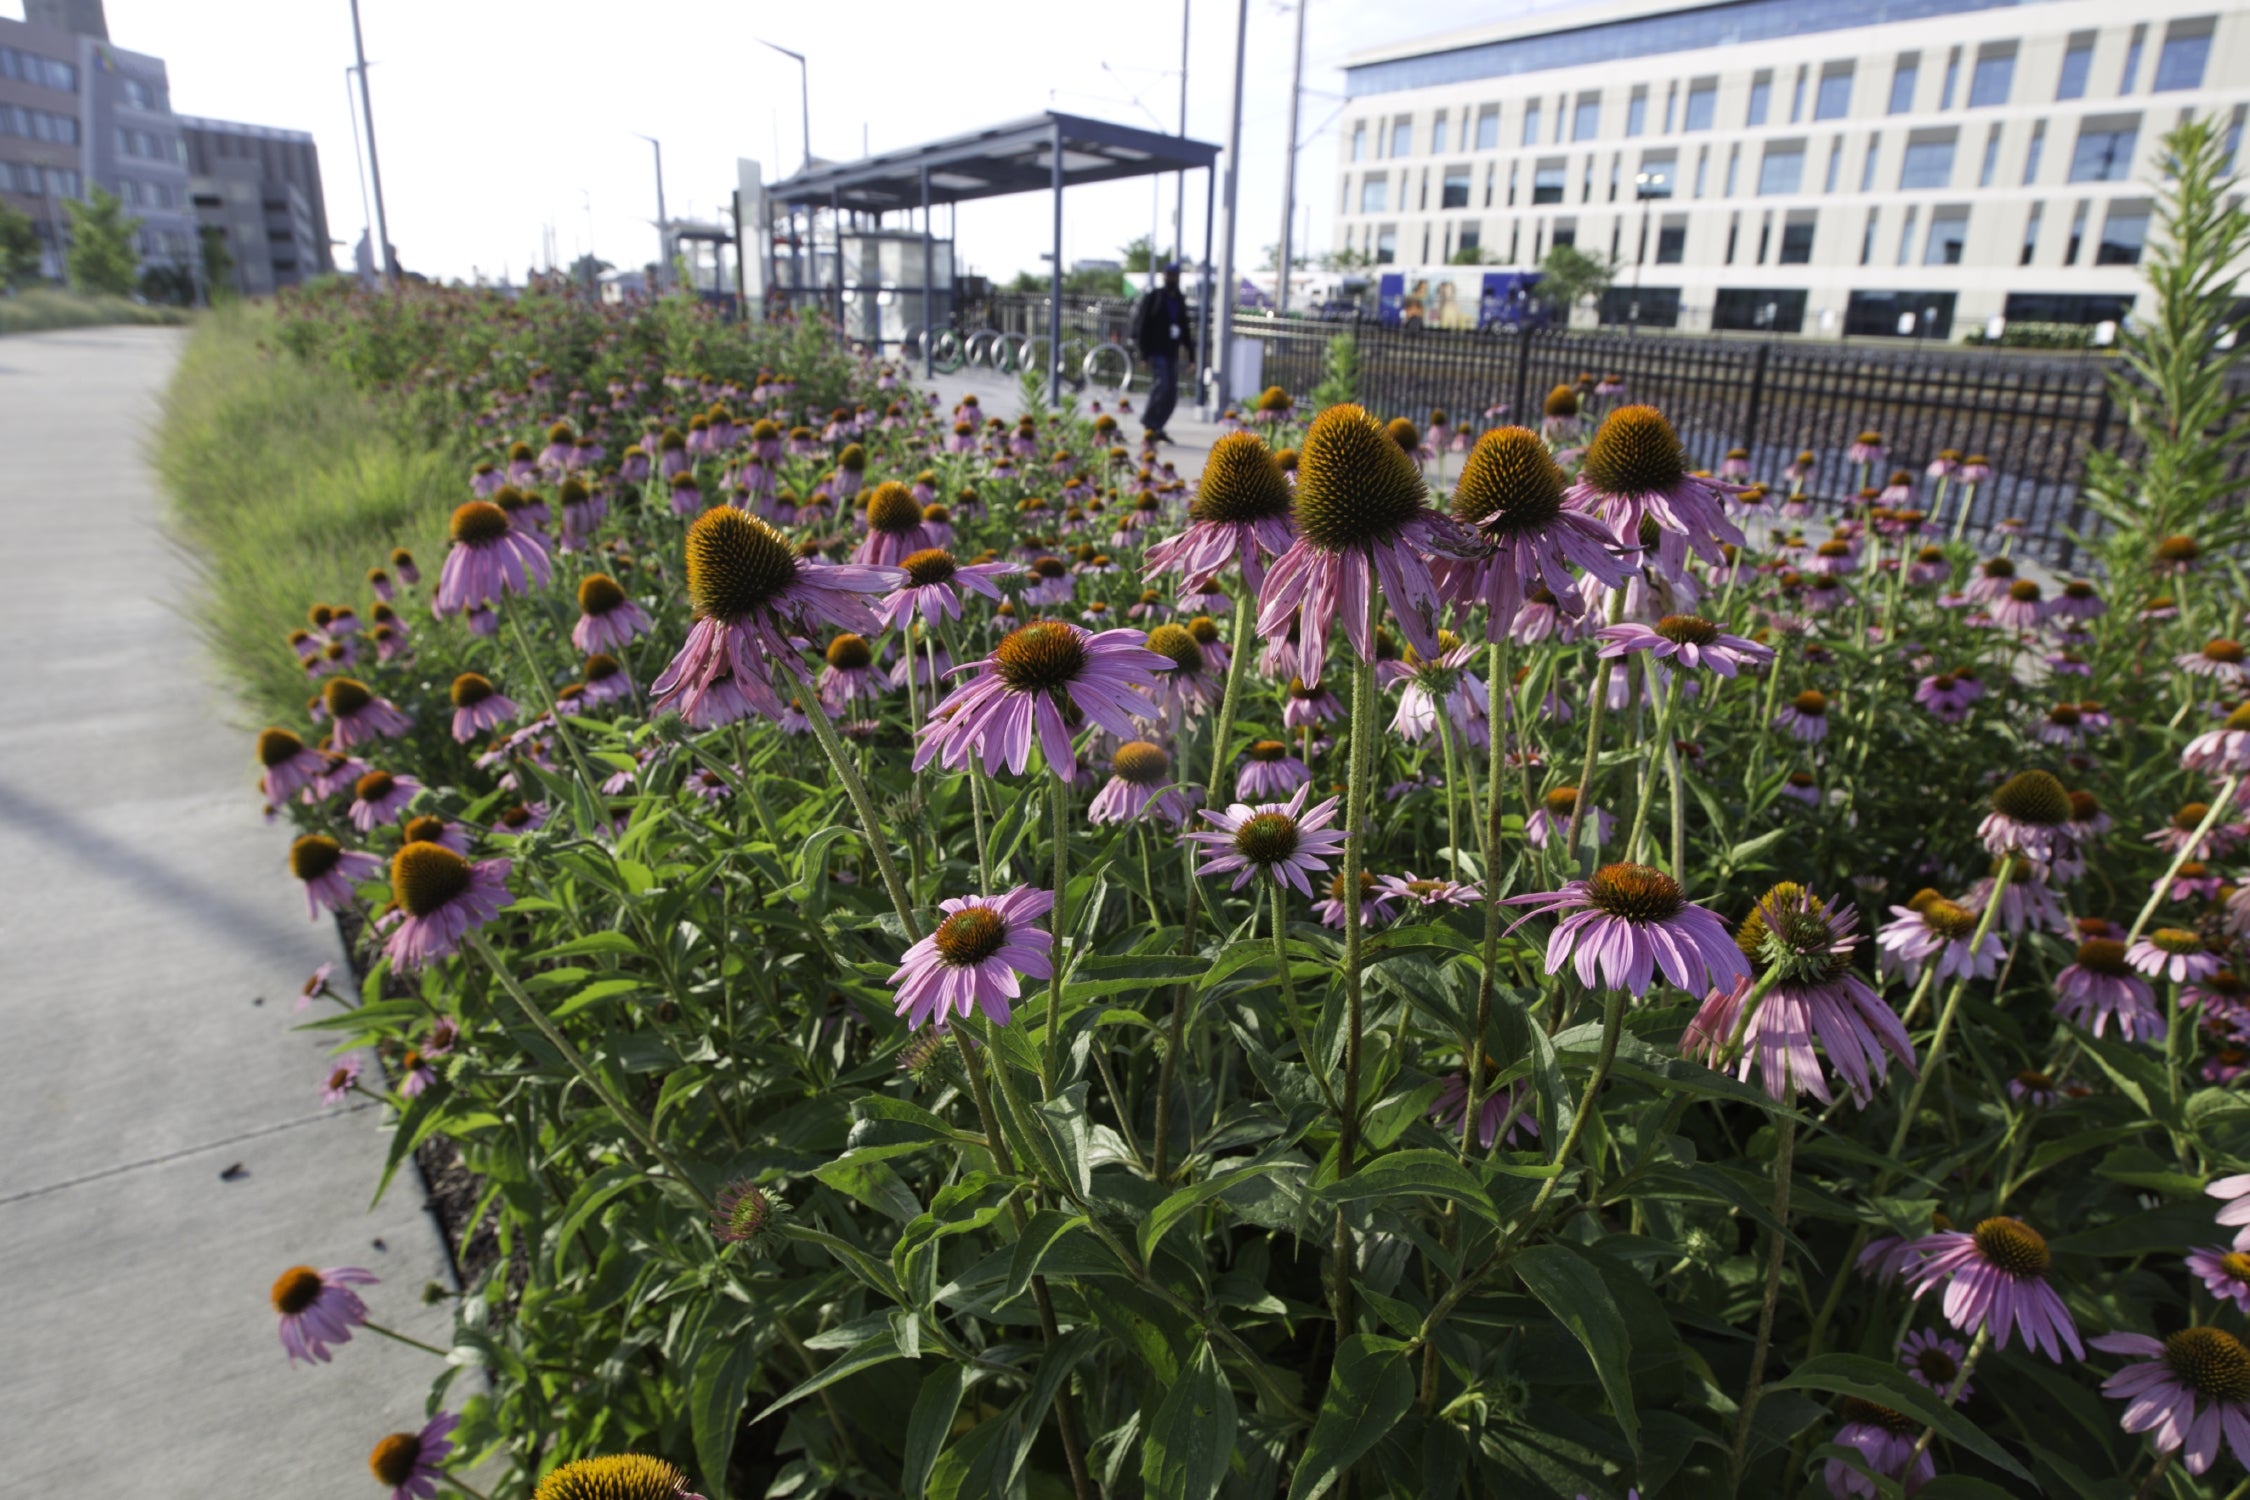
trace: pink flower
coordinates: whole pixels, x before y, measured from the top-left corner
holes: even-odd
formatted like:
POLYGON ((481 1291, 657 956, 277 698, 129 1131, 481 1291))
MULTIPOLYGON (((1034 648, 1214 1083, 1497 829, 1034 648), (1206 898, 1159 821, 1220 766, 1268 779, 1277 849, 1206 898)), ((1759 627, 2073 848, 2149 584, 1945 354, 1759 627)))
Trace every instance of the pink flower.
POLYGON ((324 770, 324 758, 319 752, 307 746, 301 737, 287 730, 270 728, 261 732, 257 741, 257 757, 261 766, 260 790, 267 804, 276 806, 309 783, 324 770))
POLYGON ((1205 587, 1231 563, 1239 569, 1243 587, 1255 595, 1264 584, 1264 559, 1280 555, 1292 547, 1291 492, 1265 443, 1250 432, 1222 435, 1207 456, 1184 531, 1148 549, 1145 573, 1151 579, 1176 570, 1191 593, 1205 587))
POLYGON ((1877 943, 1887 963, 1911 980, 1919 980, 1923 964, 1934 959, 1937 965, 1936 982, 1952 978, 1989 978, 1996 974, 2006 951, 1998 935, 1989 931, 1972 952, 1971 945, 1979 919, 1976 912, 1964 905, 1931 894, 1913 906, 1892 906, 1893 920, 1877 933, 1877 943))
POLYGON ((2128 1365, 2104 1381, 2103 1394, 2129 1403, 2120 1421, 2125 1432, 2150 1432, 2156 1451, 2167 1453, 2184 1449, 2184 1465, 2193 1476, 2205 1473, 2217 1457, 2222 1441, 2238 1462, 2250 1466, 2250 1353, 2236 1337, 2213 1326, 2186 1327, 2163 1340, 2124 1331, 2093 1338, 2093 1346, 2106 1353, 2144 1357, 2144 1362, 2128 1365))
POLYGON ((1598 654, 1604 658, 1619 658, 1637 651, 1647 651, 1660 661, 1671 660, 1691 670, 1706 668, 1721 677, 1734 678, 1744 664, 1759 665, 1772 660, 1772 649, 1741 637, 1724 633, 1712 622, 1693 615, 1667 615, 1652 627, 1638 622, 1623 622, 1595 632, 1605 642, 1598 654))
POLYGON ((2192 740, 2181 754, 2182 768, 2216 777, 2240 776, 2250 774, 2250 703, 2231 711, 2220 728, 2203 733, 2192 740))
POLYGON ((384 948, 395 969, 417 969, 453 953, 468 933, 488 922, 512 901, 506 884, 513 862, 501 859, 473 863, 436 842, 405 843, 392 857, 391 881, 395 906, 381 924, 390 930, 384 948))
POLYGON ((443 564, 432 608, 439 617, 461 613, 475 605, 496 603, 508 593, 524 594, 549 582, 552 569, 545 543, 534 530, 520 529, 508 511, 492 501, 472 500, 455 509, 449 526, 453 544, 443 564))
POLYGON ((1656 524, 1655 552, 1674 576, 1684 572, 1684 557, 1689 551, 1713 566, 1725 561, 1721 543, 1744 544, 1746 538, 1726 514, 1725 501, 1733 487, 1690 474, 1685 454, 1671 425, 1654 406, 1631 405, 1618 407, 1607 416, 1586 449, 1584 463, 1564 499, 1572 508, 1605 520, 1617 545, 1629 548, 1642 546, 1644 518, 1656 524))
POLYGON ((1186 822, 1194 807, 1194 790, 1174 785, 1170 756, 1161 746, 1141 739, 1121 744, 1112 760, 1112 774, 1095 796, 1088 813, 1092 825, 1120 824, 1146 818, 1180 826, 1186 822))
POLYGON ((948 899, 939 904, 944 915, 935 931, 909 948, 889 980, 897 994, 897 1014, 908 1017, 912 1029, 932 1022, 943 1029, 955 1015, 965 1017, 978 1008, 995 1024, 1006 1025, 1021 991, 1020 976, 1042 981, 1051 977, 1050 934, 1033 924, 1053 908, 1053 893, 1020 885, 997 897, 975 896, 948 899))
POLYGON ((317 921, 322 910, 343 911, 355 901, 354 884, 380 876, 383 866, 379 857, 362 852, 344 850, 336 840, 323 835, 304 835, 293 842, 289 856, 291 871, 304 885, 310 918, 317 921))
POLYGON ((1935 1330, 1925 1328, 1909 1333, 1899 1346, 1900 1362, 1913 1380, 1955 1404, 1967 1400, 1974 1392, 1973 1384, 1959 1379, 1967 1350, 1962 1343, 1935 1330))
POLYGON ((430 1500, 437 1495, 443 1461, 454 1451, 450 1435, 461 1419, 455 1414, 442 1412, 414 1433, 393 1433, 379 1442, 370 1454, 370 1469, 379 1484, 391 1487, 390 1500, 430 1500))
MULTIPOLYGON (((1390 920, 1395 914, 1393 893, 1363 869, 1360 875, 1360 920, 1363 926, 1370 926, 1390 920)), ((1323 925, 1340 931, 1346 928, 1349 916, 1344 894, 1344 874, 1340 869, 1329 882, 1327 896, 1313 904, 1313 914, 1323 925)))
MULTIPOLYGON (((1537 1139, 1540 1135, 1534 1100, 1527 1081, 1519 1079, 1489 1091, 1478 1107, 1477 1138, 1481 1147, 1488 1150, 1498 1142, 1514 1145, 1520 1133, 1537 1139)), ((1449 1075, 1428 1114, 1452 1140, 1458 1142, 1463 1132, 1468 1092, 1468 1075, 1463 1071, 1449 1075)), ((1486 1083, 1490 1089, 1490 1069, 1488 1065, 1486 1083)))
POLYGON ((363 1068, 363 1062, 357 1054, 350 1054, 338 1060, 326 1075, 322 1086, 321 1103, 332 1106, 345 1102, 356 1085, 363 1068))
POLYGON ((379 1278, 363 1268, 346 1266, 320 1270, 298 1265, 282 1273, 273 1286, 270 1299, 279 1318, 279 1337, 292 1365, 301 1358, 309 1362, 330 1362, 330 1346, 350 1342, 352 1329, 365 1323, 366 1308, 351 1286, 378 1284, 379 1278))
POLYGON ((961 564, 944 547, 929 547, 904 555, 898 565, 906 575, 899 586, 880 600, 877 613, 892 627, 903 630, 917 614, 932 626, 963 616, 959 590, 966 590, 999 601, 1003 597, 994 580, 1022 571, 1017 565, 1005 563, 961 564))
MULTIPOLYGON (((1926 1451, 1917 1458, 1914 1452, 1922 1423, 1902 1413, 1856 1397, 1846 1397, 1841 1408, 1846 1420, 1833 1437, 1836 1444, 1857 1450, 1868 1469, 1887 1479, 1899 1480, 1909 1494, 1935 1476, 1934 1460, 1926 1451)), ((1823 1478, 1833 1500, 1875 1500, 1879 1493, 1873 1481, 1838 1458, 1825 1460, 1823 1478)))
POLYGON ((1146 648, 1144 632, 1126 627, 1094 634, 1066 621, 1038 620, 1011 631, 987 658, 957 670, 975 674, 932 710, 912 765, 918 770, 933 760, 957 770, 980 751, 987 772, 995 775, 1004 763, 1016 775, 1024 771, 1035 732, 1051 772, 1068 780, 1076 776, 1077 765, 1061 703, 1124 741, 1139 737, 1133 718, 1148 706, 1138 693, 1154 686, 1157 673, 1171 668, 1171 661, 1146 648))
POLYGON ((2109 1021, 2116 1020, 2122 1038, 2133 1043, 2162 1038, 2166 1028, 2164 1016, 2155 1004, 2150 986, 2132 971, 2124 942, 2098 937, 2081 942, 2076 961, 2057 974, 2055 1013, 2100 1037, 2109 1021))
POLYGON ((1224 811, 1203 810, 1201 817, 1217 831, 1190 832, 1183 837, 1210 849, 1212 857, 1197 869, 1198 876, 1237 872, 1232 888, 1238 890, 1262 873, 1278 885, 1292 886, 1309 899, 1314 895, 1310 878, 1327 874, 1327 860, 1342 855, 1346 833, 1330 828, 1340 799, 1333 797, 1308 809, 1304 807, 1309 788, 1301 785, 1287 803, 1233 804, 1224 811))
POLYGON ((1815 690, 1808 690, 1800 693, 1776 715, 1774 723, 1796 740, 1806 743, 1816 743, 1826 738, 1829 728, 1829 700, 1826 694, 1815 690))
POLYGON ((1455 520, 1472 529, 1479 546, 1468 558, 1439 562, 1436 574, 1448 593, 1464 605, 1485 604, 1494 619, 1513 619, 1536 592, 1575 616, 1582 607, 1572 567, 1581 568, 1612 588, 1622 587, 1634 568, 1619 552, 1617 543, 1595 517, 1565 505, 1565 480, 1540 437, 1523 427, 1506 427, 1487 432, 1476 443, 1457 482, 1452 509, 1455 520))
POLYGON ((352 825, 363 834, 371 833, 376 827, 395 820, 423 789, 421 783, 407 775, 380 770, 372 770, 358 778, 348 815, 352 825))
POLYGON ((1646 865, 1618 863, 1598 868, 1589 879, 1570 881, 1558 891, 1509 898, 1511 903, 1530 906, 1526 916, 1564 914, 1548 940, 1546 972, 1553 975, 1571 962, 1582 985, 1619 989, 1643 998, 1659 969, 1672 984, 1691 993, 1717 988, 1749 973, 1742 955, 1719 917, 1687 901, 1674 879, 1646 865))
POLYGON ((1289 744, 1280 740, 1260 740, 1252 743, 1248 748, 1237 778, 1237 797, 1269 799, 1285 797, 1310 782, 1310 772, 1304 762, 1291 754, 1289 744))
POLYGON ((2158 928, 2135 941, 2125 953, 2125 960, 2133 969, 2152 977, 2169 977, 2174 983, 2187 983, 2208 978, 2223 966, 2220 957, 2207 949, 2198 933, 2184 928, 2158 928))
POLYGON ((1922 1259, 1911 1292, 1918 1299, 1941 1282, 1947 1285, 1942 1309, 1948 1321, 1963 1334, 1986 1328, 1996 1348, 2004 1350, 2016 1334, 2059 1364, 2064 1347, 2081 1360, 2084 1352, 2071 1315, 2046 1279, 2052 1262, 2045 1238, 2019 1219, 1997 1216, 1982 1220, 1972 1232, 1942 1230, 1914 1243, 1922 1259))
POLYGON ((576 592, 582 615, 573 627, 571 641, 582 652, 617 651, 650 629, 651 620, 612 577, 596 572, 582 579, 576 592))
POLYGON ((396 738, 411 728, 411 720, 388 701, 375 695, 365 684, 349 677, 335 677, 324 686, 321 700, 332 725, 334 747, 339 751, 378 738, 396 738))
POLYGON ((2250 1255, 2240 1250, 2225 1250, 2214 1247, 2191 1249, 2186 1258, 2188 1269, 2203 1280, 2207 1290, 2215 1299, 2234 1302, 2239 1312, 2250 1313, 2250 1255))

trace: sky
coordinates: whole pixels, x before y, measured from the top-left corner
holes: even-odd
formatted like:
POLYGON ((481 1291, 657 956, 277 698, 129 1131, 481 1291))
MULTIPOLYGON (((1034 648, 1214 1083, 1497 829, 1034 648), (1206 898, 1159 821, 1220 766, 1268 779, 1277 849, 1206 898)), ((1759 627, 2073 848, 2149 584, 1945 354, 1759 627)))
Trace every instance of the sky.
MULTIPOLYGON (((560 262, 588 250, 617 265, 638 265, 656 256, 653 152, 639 134, 662 140, 667 208, 674 217, 718 218, 727 210, 737 156, 760 159, 769 181, 796 169, 804 152, 797 64, 758 45, 761 36, 808 57, 813 154, 844 161, 1052 109, 1177 130, 1182 0, 1095 6, 1080 0, 980 0, 954 6, 886 0, 786 5, 722 0, 361 0, 390 236, 406 268, 440 278, 515 277, 544 262, 549 225, 560 262)), ((331 229, 342 265, 367 220, 346 77, 353 50, 349 0, 106 0, 114 43, 166 59, 175 111, 309 131, 317 138, 331 229)), ((1309 0, 1298 175, 1300 242, 1325 249, 1332 235, 1342 63, 1356 49, 1503 19, 1570 0, 1417 0, 1406 33, 1393 0, 1309 0)), ((1238 265, 1254 268, 1279 237, 1294 8, 1277 0, 1249 0, 1238 265)), ((961 206, 957 242, 964 269, 1003 278, 1039 266, 1051 233, 1046 197, 1034 194, 961 206)), ((1235 4, 1190 0, 1188 135, 1223 145, 1233 78, 1235 4)), ((1144 180, 1072 188, 1066 202, 1065 260, 1108 257, 1152 223, 1152 187, 1144 180)), ((1192 254, 1202 239, 1202 184, 1190 175, 1187 235, 1192 254)), ((1165 180, 1158 215, 1169 236, 1172 186, 1165 180)), ((21 0, 0 0, 0 15, 21 17, 21 0)))

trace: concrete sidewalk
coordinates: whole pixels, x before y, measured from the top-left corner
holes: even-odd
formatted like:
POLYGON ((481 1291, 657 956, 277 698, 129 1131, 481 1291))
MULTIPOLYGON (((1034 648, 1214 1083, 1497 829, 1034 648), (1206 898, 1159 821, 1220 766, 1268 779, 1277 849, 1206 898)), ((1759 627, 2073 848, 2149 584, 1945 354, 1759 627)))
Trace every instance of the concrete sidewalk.
POLYGON ((366 1455, 384 1433, 418 1427, 435 1359, 362 1331, 328 1366, 291 1368, 277 1340, 268 1287, 291 1264, 366 1266, 384 1279, 364 1294, 376 1321, 444 1345, 449 1310, 420 1305, 424 1282, 445 1277, 443 1252, 409 1164, 378 1211, 367 1210, 389 1144, 372 1111, 321 1109, 327 1042, 292 1029, 294 996, 314 966, 341 956, 332 924, 310 922, 285 862, 289 832, 260 823, 249 726, 212 674, 188 615, 194 571, 161 529, 162 502, 143 458, 159 395, 185 335, 169 329, 97 329, 0 338, 0 443, 10 481, 0 489, 11 573, 0 614, 0 928, 0 1272, 9 1329, 0 1368, 0 1433, 10 1433, 0 1495, 288 1496, 363 1499, 375 1493, 366 1455))
MULTIPOLYGON (((908 372, 914 384, 938 392, 942 407, 949 412, 964 394, 974 393, 986 413, 1012 423, 1023 411, 1018 378, 982 368, 968 368, 922 381, 918 360, 908 372)), ((1166 428, 1176 441, 1158 448, 1159 455, 1173 464, 1178 474, 1192 486, 1221 430, 1217 423, 1199 420, 1188 390, 1183 389, 1181 403, 1166 428)), ((1118 413, 1119 394, 1113 389, 1088 389, 1079 393, 1080 411, 1090 412, 1094 403, 1117 417, 1124 444, 1137 456, 1142 428, 1137 416, 1148 397, 1146 390, 1136 390, 1123 398, 1132 406, 1134 416, 1118 413)))

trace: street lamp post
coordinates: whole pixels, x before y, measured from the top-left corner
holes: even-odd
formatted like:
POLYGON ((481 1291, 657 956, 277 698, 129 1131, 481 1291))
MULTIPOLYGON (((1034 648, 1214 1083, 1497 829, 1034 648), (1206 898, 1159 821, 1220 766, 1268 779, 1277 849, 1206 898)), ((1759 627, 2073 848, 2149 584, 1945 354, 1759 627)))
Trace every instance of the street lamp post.
POLYGON ((376 264, 383 273, 388 285, 395 290, 398 283, 397 268, 391 254, 383 192, 377 153, 371 99, 358 0, 350 0, 361 105, 364 119, 366 152, 369 174, 372 181, 376 224, 377 252, 376 264))
POLYGON ((671 249, 662 170, 661 143, 657 138, 636 132, 637 137, 650 143, 654 151, 660 253, 657 268, 655 292, 660 296, 671 276, 671 249))
POLYGON ((1629 335, 1636 333, 1640 314, 1642 265, 1646 257, 1650 210, 1649 203, 1654 198, 1668 195, 1668 173, 1642 171, 1636 174, 1636 197, 1641 207, 1641 221, 1637 243, 1631 306, 1629 312, 1629 335), (1658 191, 1661 184, 1666 191, 1658 191))
POLYGON ((812 163, 809 133, 809 66, 804 55, 766 40, 758 38, 759 44, 795 61, 800 69, 801 121, 803 136, 803 159, 802 170, 809 170, 812 163))
POLYGON ((1292 78, 1288 109, 1282 225, 1279 249, 1275 310, 1277 318, 1288 314, 1292 263, 1299 119, 1306 13, 1311 0, 1296 0, 1292 78))

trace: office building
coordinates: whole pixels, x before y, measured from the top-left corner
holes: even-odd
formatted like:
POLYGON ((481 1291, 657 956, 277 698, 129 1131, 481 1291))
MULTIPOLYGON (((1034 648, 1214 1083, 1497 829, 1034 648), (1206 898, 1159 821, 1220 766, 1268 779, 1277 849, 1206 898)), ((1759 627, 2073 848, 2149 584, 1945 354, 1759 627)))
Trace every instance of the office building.
MULTIPOLYGON (((2250 0, 2141 0, 2123 15, 2098 0, 1748 0, 1692 6, 1661 0, 1601 0, 1452 35, 1362 52, 1350 59, 1339 161, 1337 246, 1441 280, 1448 261, 1530 268, 1558 244, 1612 260, 1612 289, 1579 322, 1818 335, 1958 337, 1991 321, 2090 324, 2123 316, 2140 296, 2158 139, 2186 114, 2219 118, 2237 143, 2250 97, 2250 0)), ((1433 298, 1455 321, 1474 321, 1474 293, 1433 298)))
POLYGON ((243 295, 263 295, 334 269, 315 143, 310 133, 180 116, 195 215, 201 232, 225 236, 236 291, 243 295))

